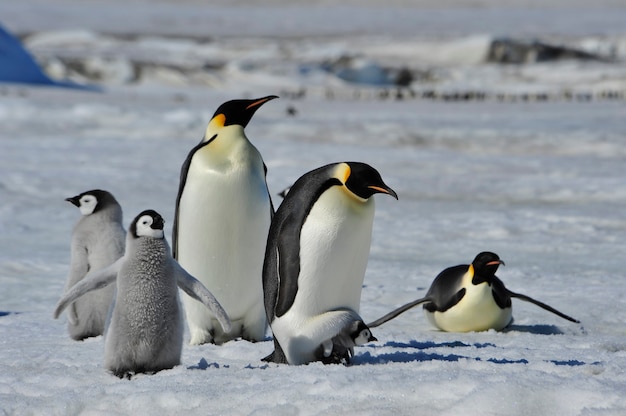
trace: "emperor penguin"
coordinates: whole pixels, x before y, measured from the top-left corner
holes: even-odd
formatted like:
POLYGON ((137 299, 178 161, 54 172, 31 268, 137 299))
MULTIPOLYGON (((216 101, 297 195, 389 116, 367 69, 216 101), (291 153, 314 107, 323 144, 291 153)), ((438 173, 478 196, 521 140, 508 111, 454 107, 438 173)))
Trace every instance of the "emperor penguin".
POLYGON ((163 230, 165 220, 154 210, 147 210, 140 213, 128 228, 125 255, 108 267, 89 272, 86 277, 67 291, 57 303, 54 313, 54 319, 72 302, 89 292, 116 282, 117 290, 108 325, 105 332, 104 366, 116 376, 129 378, 135 373, 152 373, 180 365, 184 329, 183 316, 178 295, 178 288, 210 310, 226 333, 230 330, 230 322, 228 316, 213 294, 178 264, 172 257, 163 230))
POLYGON ((212 342, 218 344, 240 337, 253 342, 263 340, 268 328, 263 306, 262 267, 267 235, 274 210, 266 183, 266 167, 260 153, 249 141, 244 130, 254 114, 263 104, 278 97, 268 96, 257 99, 228 101, 219 106, 208 125, 203 139, 189 153, 182 167, 173 230, 173 254, 180 264, 198 279, 218 297, 231 318, 233 329, 229 334, 222 332, 211 313, 187 296, 183 298, 191 337, 190 344, 195 345, 212 342))
MULTIPOLYGON (((121 207, 113 195, 105 190, 96 189, 88 191, 65 200, 78 207, 82 215, 73 228, 71 243, 71 261, 70 270, 66 280, 65 291, 82 279, 91 270, 96 270, 110 265, 124 255, 126 233, 122 224, 123 216, 121 207)), ((73 319, 67 323, 67 329, 72 339, 79 340, 103 334, 108 311, 113 299, 115 288, 115 284, 89 294, 71 304, 68 312, 73 319)))
MULTIPOLYGON (((263 272, 263 280, 266 311, 274 337, 274 352, 263 360, 296 365, 322 360, 319 353, 321 347, 327 356, 331 340, 355 323, 362 320, 359 314, 361 291, 370 248, 375 206, 372 196, 377 193, 388 194, 397 199, 397 193, 384 183, 379 173, 369 165, 358 162, 341 162, 327 165, 306 173, 293 184, 273 218, 268 237, 263 272)), ((344 353, 343 357, 330 355, 338 359, 347 358, 344 353)))
POLYGON ((354 353, 354 347, 377 341, 377 338, 373 336, 370 329, 363 321, 359 319, 352 322, 344 328, 333 338, 322 343, 320 347, 320 352, 317 353, 318 360, 326 364, 341 362, 347 365, 350 364, 350 360, 354 353))
POLYGON ((493 329, 500 331, 509 325, 512 321, 512 298, 516 298, 532 303, 565 319, 575 323, 580 322, 544 303, 534 299, 526 295, 513 292, 507 289, 504 284, 495 274, 499 266, 504 264, 497 254, 490 252, 481 252, 475 258, 470 265, 465 264, 451 267, 444 270, 435 278, 425 296, 412 302, 405 304, 382 317, 368 324, 369 327, 376 327, 394 318, 404 312, 420 304, 424 304, 423 308, 430 323, 440 330, 450 332, 463 332, 482 331, 493 329))

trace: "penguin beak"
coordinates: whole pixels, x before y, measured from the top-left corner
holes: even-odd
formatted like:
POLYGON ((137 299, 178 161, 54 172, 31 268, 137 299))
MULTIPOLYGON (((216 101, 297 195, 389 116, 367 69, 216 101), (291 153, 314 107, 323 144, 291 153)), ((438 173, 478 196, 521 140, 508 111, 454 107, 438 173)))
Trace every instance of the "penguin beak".
POLYGON ((254 109, 255 112, 258 107, 259 107, 265 103, 273 99, 279 98, 279 97, 275 95, 271 95, 266 97, 260 98, 256 100, 249 104, 246 108, 246 110, 254 109))
POLYGON ((492 261, 486 264, 487 266, 491 266, 500 265, 505 266, 505 265, 504 261, 500 260, 496 260, 498 261, 492 261))
POLYGON ((77 207, 80 207, 80 201, 78 197, 79 196, 74 196, 76 197, 67 198, 64 200, 71 203, 77 207))
POLYGON ((375 342, 379 340, 375 337, 375 336, 371 335, 368 341, 371 342, 375 342))
POLYGON ((164 220, 162 217, 160 217, 156 219, 152 225, 151 228, 157 230, 163 230, 164 228, 165 221, 164 220))
POLYGON ((371 185, 367 187, 378 193, 384 193, 393 196, 398 201, 398 197, 395 191, 389 187, 385 186, 379 186, 371 185))

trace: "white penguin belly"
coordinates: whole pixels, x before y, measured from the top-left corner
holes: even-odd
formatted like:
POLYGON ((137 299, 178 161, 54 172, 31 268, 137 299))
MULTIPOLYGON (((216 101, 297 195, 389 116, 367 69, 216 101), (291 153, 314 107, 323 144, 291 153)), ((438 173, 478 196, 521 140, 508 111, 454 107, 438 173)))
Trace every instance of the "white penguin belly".
POLYGON ((346 192, 339 187, 332 187, 321 196, 313 207, 302 227, 300 242, 300 273, 298 279, 298 291, 293 304, 293 310, 306 316, 314 316, 322 312, 342 308, 346 308, 359 312, 361 292, 370 249, 372 226, 374 215, 374 200, 370 199, 364 203, 339 194, 346 192))
POLYGON ((432 313, 425 310, 426 315, 431 324, 444 331, 451 332, 460 332, 483 331, 490 329, 500 330, 507 326, 511 320, 512 312, 511 308, 502 309, 496 304, 492 294, 492 288, 486 283, 482 283, 478 285, 470 284, 466 286, 466 292, 461 301, 451 308, 444 312, 436 312, 432 313))
POLYGON ((314 352, 321 344, 334 336, 352 319, 358 318, 361 293, 371 242, 371 233, 374 214, 374 200, 370 199, 365 203, 348 198, 338 193, 346 192, 338 187, 333 187, 322 194, 313 207, 302 227, 300 241, 300 273, 298 277, 298 291, 290 308, 283 316, 276 318, 272 324, 272 329, 291 364, 302 364, 313 360, 314 352))
MULTIPOLYGON (((199 171, 190 169, 179 206, 177 251, 179 264, 199 280, 214 294, 234 322, 240 319, 256 304, 262 305, 262 268, 265 248, 270 222, 270 202, 265 182, 262 162, 254 169, 235 164, 227 171, 223 172, 207 169, 199 171)), ((184 300, 190 325, 211 326, 212 314, 202 305, 185 295, 184 300)))

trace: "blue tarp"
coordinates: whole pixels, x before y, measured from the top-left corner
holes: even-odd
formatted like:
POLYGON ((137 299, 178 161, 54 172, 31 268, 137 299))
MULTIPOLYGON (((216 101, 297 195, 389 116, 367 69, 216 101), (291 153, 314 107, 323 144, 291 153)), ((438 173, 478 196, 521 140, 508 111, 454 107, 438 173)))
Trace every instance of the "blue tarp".
POLYGON ((82 89, 97 91, 101 89, 98 86, 77 84, 71 81, 63 81, 53 80, 44 73, 33 57, 24 47, 18 39, 12 35, 0 25, 0 82, 32 84, 82 89))

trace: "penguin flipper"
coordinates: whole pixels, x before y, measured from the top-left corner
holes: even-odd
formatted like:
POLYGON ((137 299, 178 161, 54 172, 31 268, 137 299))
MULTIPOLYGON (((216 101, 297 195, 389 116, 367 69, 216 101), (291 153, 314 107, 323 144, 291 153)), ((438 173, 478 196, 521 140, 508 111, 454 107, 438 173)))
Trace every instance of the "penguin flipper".
POLYGON ((266 162, 263 162, 263 166, 265 178, 265 183, 267 190, 268 196, 270 203, 270 219, 273 219, 275 212, 275 210, 269 189, 267 186, 267 175, 268 169, 265 163, 266 162))
POLYGON ((190 167, 192 158, 198 150, 207 145, 215 138, 215 136, 207 141, 205 136, 195 147, 191 149, 181 167, 179 186, 176 199, 175 212, 172 235, 172 254, 174 259, 178 259, 178 228, 180 203, 187 179, 188 172, 190 167))
POLYGON ((68 321, 73 325, 78 325, 79 321, 76 305, 77 304, 73 303, 69 305, 68 314, 68 321))
POLYGON ((431 297, 427 296, 408 303, 392 311, 372 322, 366 325, 370 328, 376 327, 381 325, 386 322, 394 318, 408 310, 420 304, 431 301, 431 297))
POLYGON ((513 292, 507 289, 509 294, 513 298, 517 298, 534 304, 540 307, 561 317, 562 318, 575 323, 580 323, 580 321, 573 318, 567 315, 544 303, 525 295, 513 292))
POLYGON ((219 322, 223 330, 227 333, 231 332, 232 327, 230 319, 222 306, 210 291, 199 281, 187 272, 175 261, 175 274, 178 287, 191 297, 205 305, 215 316, 219 322))
MULTIPOLYGON (((80 281, 69 289, 61 298, 56 305, 53 316, 56 320, 58 317, 68 305, 81 296, 91 291, 105 287, 112 283, 116 280, 118 271, 119 271, 126 257, 122 257, 106 268, 91 271, 80 281)), ((77 324, 77 322, 71 321, 76 317, 69 313, 69 319, 72 324, 77 324)))

